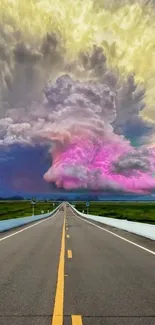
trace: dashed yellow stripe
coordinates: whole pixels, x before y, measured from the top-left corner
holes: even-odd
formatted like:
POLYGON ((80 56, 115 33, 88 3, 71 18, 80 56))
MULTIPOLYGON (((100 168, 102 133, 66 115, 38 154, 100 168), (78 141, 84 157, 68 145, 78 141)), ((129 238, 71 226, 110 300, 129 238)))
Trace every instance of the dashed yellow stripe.
POLYGON ((72 325, 83 325, 82 318, 82 316, 78 315, 73 315, 71 316, 72 320, 72 325))
POLYGON ((68 255, 68 258, 72 258, 72 251, 70 250, 67 251, 68 255))
POLYGON ((70 235, 67 235, 67 238, 70 238, 70 235))

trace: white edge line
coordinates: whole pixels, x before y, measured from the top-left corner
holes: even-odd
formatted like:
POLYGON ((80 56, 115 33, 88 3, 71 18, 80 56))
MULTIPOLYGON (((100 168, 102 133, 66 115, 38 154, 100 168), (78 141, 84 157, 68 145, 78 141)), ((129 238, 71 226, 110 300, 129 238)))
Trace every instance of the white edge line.
POLYGON ((146 248, 145 247, 135 243, 119 235, 115 234, 115 233, 97 225, 91 222, 80 217, 75 214, 73 210, 72 209, 73 214, 78 218, 98 228, 111 234, 131 244, 144 250, 152 254, 153 255, 155 255, 155 251, 150 250, 146 248))
MULTIPOLYGON (((0 242, 15 235, 20 233, 24 231, 37 225, 52 218, 52 217, 56 215, 56 212, 55 215, 53 215, 42 220, 37 222, 32 225, 29 226, 25 228, 15 232, 9 235, 2 238, 0 238, 0 242)), ((14 230, 12 229, 14 228, 10 229, 10 230, 14 230)))

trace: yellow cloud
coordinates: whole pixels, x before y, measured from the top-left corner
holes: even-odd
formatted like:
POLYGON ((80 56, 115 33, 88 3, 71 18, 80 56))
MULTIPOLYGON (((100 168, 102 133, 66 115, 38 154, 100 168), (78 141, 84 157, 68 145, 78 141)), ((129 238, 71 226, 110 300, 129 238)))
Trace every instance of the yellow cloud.
MULTIPOLYGON (((128 1, 123 5, 123 1, 110 1, 75 0, 41 0, 0 0, 0 27, 8 37, 8 47, 11 52, 17 40, 17 34, 20 33, 24 42, 37 49, 47 33, 56 33, 59 37, 64 53, 64 57, 68 60, 75 60, 81 51, 87 51, 92 48, 93 44, 101 46, 104 50, 107 57, 107 62, 109 66, 119 70, 122 76, 134 73, 136 81, 146 87, 146 95, 145 99, 147 107, 142 114, 145 117, 155 121, 155 111, 154 107, 155 97, 155 10, 152 10, 151 6, 142 6, 146 1, 128 1)), ((1 69, 0 82, 4 82, 4 75, 13 70, 13 56, 8 64, 9 68, 3 64, 3 59, 0 54, 0 65, 1 69)))

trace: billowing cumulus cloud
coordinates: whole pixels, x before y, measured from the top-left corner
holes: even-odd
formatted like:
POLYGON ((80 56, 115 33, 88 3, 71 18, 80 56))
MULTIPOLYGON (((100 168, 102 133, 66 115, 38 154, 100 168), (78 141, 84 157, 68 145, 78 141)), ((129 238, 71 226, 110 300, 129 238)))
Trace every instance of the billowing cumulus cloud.
POLYGON ((26 143, 32 145, 39 143, 49 143, 52 160, 52 165, 44 175, 44 180, 50 183, 55 183, 57 187, 62 187, 66 189, 78 188, 102 190, 115 190, 143 192, 146 193, 155 188, 155 179, 151 176, 154 170, 154 155, 152 151, 132 147, 129 141, 122 136, 115 133, 113 124, 117 118, 118 111, 119 97, 118 93, 110 90, 109 86, 103 83, 91 80, 87 81, 74 80, 68 75, 61 75, 55 82, 48 85, 44 90, 45 96, 44 103, 40 106, 25 112, 25 109, 8 110, 5 117, 1 120, 2 129, 1 140, 2 145, 13 143, 26 143))
POLYGON ((146 173, 150 171, 151 169, 150 163, 148 158, 147 158, 142 154, 138 152, 134 153, 129 153, 124 155, 120 157, 118 161, 114 162, 113 166, 114 168, 113 170, 115 173, 125 175, 130 177, 131 176, 135 173, 133 172, 140 171, 146 173))
MULTIPOLYGON (((1 33, 0 52, 0 150, 13 145, 28 146, 33 150, 38 146, 47 146, 51 161, 51 166, 46 172, 42 172, 42 179, 47 183, 53 183, 60 188, 70 189, 75 188, 148 193, 155 189, 155 181, 153 175, 155 167, 155 154, 153 148, 143 150, 153 142, 155 128, 153 108, 154 98, 154 81, 155 65, 152 59, 154 48, 154 8, 151 1, 106 1, 100 2, 88 0, 78 0, 73 9, 73 2, 69 0, 64 1, 58 0, 56 6, 54 1, 41 1, 31 0, 27 6, 19 0, 14 1, 2 0, 0 6, 0 29, 1 33)), ((24 171, 18 173, 23 182, 18 183, 18 188, 24 186, 24 171)))

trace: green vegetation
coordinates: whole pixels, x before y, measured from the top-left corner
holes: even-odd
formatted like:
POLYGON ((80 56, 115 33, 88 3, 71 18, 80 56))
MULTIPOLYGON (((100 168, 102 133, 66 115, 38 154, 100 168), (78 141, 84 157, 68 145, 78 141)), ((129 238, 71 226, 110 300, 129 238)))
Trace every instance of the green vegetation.
MULTIPOLYGON (((89 213, 95 215, 128 220, 148 223, 155 224, 155 202, 90 202, 89 213)), ((26 201, 0 201, 0 220, 3 220, 15 218, 30 216, 32 215, 32 208, 31 201, 26 201)), ((54 206, 52 201, 37 201, 35 207, 35 215, 41 214, 41 210, 45 213, 54 209, 61 203, 55 201, 54 206)), ((69 202, 72 204, 81 212, 87 213, 86 202, 69 202)))
MULTIPOLYGON (((30 216, 32 215, 32 208, 31 201, 0 201, 0 221, 3 220, 15 218, 30 216)), ((48 213, 48 210, 51 211, 56 208, 59 204, 60 203, 54 203, 55 205, 54 204, 53 206, 53 202, 36 202, 34 213, 36 215, 38 215, 42 213, 41 211, 44 211, 44 213, 48 213)))
MULTIPOLYGON (((153 202, 90 202, 89 213, 90 214, 112 218, 124 219, 132 221, 143 222, 148 223, 155 224, 155 203, 153 202)), ((76 202, 75 208, 76 207, 81 213, 84 209, 84 213, 87 213, 87 209, 85 203, 86 202, 76 202)))

